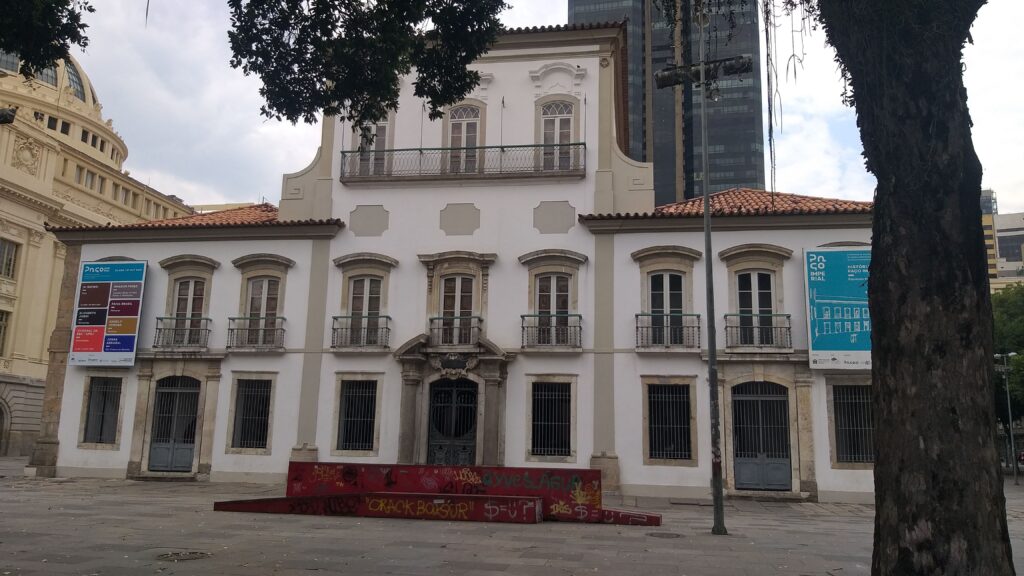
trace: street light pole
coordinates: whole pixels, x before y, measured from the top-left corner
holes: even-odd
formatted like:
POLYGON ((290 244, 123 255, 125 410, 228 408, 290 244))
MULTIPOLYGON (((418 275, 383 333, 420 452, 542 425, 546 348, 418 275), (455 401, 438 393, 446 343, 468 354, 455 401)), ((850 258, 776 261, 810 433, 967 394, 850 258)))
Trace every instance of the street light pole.
POLYGON ((997 354, 996 357, 1002 359, 1002 367, 997 366, 997 370, 1002 373, 1006 395, 1007 410, 1008 418, 1008 429, 1011 451, 1011 466, 1013 471, 1014 481, 1014 485, 1019 485, 1017 458, 1013 428, 1013 418, 1010 391, 1009 392, 1008 379, 1009 367, 1007 362, 1008 358, 1016 356, 1016 352, 1011 352, 1007 354, 997 354))

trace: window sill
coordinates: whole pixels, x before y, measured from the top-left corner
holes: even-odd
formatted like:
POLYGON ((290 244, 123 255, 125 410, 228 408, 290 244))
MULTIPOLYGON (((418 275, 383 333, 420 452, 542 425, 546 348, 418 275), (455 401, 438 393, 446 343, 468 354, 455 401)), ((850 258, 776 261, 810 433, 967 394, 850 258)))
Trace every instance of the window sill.
POLYGON ((246 354, 266 353, 273 354, 281 354, 287 352, 284 346, 280 347, 232 347, 226 349, 226 353, 231 354, 239 353, 246 354))
POLYGON ((522 354, 579 354, 583 353, 583 348, 580 346, 562 346, 553 345, 549 346, 533 346, 523 347, 520 349, 522 354))
POLYGON ((115 451, 120 450, 120 446, 119 442, 111 443, 96 443, 80 442, 77 446, 78 449, 89 450, 96 450, 115 451))
POLYGON ((333 354, 385 354, 392 352, 389 346, 362 346, 360 347, 333 347, 330 349, 333 354))
POLYGON ((349 457, 377 457, 380 451, 376 450, 361 451, 357 450, 330 450, 330 456, 349 457))
POLYGON ((639 354, 687 354, 700 353, 703 351, 700 347, 677 345, 673 345, 671 346, 660 346, 638 347, 635 348, 635 352, 639 354))
POLYGON ((645 466, 655 466, 672 467, 676 468, 681 467, 694 468, 700 466, 696 458, 687 459, 653 459, 644 457, 643 464, 645 466))
POLYGON ((756 346, 734 346, 734 347, 725 347, 725 353, 746 354, 790 354, 794 353, 794 348, 790 347, 786 348, 780 347, 756 346))
POLYGON ((859 470, 870 471, 874 469, 874 464, 866 462, 832 462, 831 468, 835 470, 859 470))
POLYGON ((533 455, 528 451, 525 459, 527 462, 548 463, 576 463, 576 455, 574 450, 569 456, 543 456, 533 455))
POLYGON ((224 454, 260 456, 271 456, 271 448, 247 448, 227 447, 224 454))
POLYGON ((205 354, 208 350, 208 346, 169 346, 167 347, 153 347, 152 349, 155 354, 191 354, 198 353, 205 354))

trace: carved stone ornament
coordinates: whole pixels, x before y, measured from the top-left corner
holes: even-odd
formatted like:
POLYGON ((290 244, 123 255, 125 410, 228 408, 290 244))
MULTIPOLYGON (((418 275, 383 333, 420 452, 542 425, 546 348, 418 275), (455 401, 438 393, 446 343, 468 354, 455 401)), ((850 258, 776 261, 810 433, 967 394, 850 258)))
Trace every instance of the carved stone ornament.
POLYGON ((449 353, 442 355, 431 355, 429 360, 430 366, 441 373, 442 377, 452 379, 465 378, 469 371, 473 370, 479 364, 479 359, 474 356, 468 356, 457 353, 449 353))
POLYGON ((12 370, 12 361, 4 359, 5 360, 0 360, 0 372, 10 373, 12 370))
POLYGON ((42 146, 36 141, 20 135, 16 135, 15 140, 12 157, 12 163, 13 167, 34 176, 38 174, 42 158, 42 146))
POLYGON ((45 239, 45 234, 42 232, 34 230, 29 230, 29 243, 35 246, 40 246, 44 237, 45 239))

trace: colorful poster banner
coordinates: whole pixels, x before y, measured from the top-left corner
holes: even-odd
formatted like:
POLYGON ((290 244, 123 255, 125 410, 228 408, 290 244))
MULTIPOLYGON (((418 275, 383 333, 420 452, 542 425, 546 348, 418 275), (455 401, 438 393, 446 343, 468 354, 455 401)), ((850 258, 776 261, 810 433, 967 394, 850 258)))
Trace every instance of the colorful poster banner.
POLYGON ((871 369, 871 321, 868 305, 868 275, 871 255, 869 248, 820 248, 805 251, 806 287, 808 306, 809 365, 813 369, 839 369, 862 370, 871 369))
POLYGON ((85 366, 112 366, 129 367, 134 365, 147 263, 143 261, 120 261, 116 262, 82 262, 78 287, 69 364, 85 366))

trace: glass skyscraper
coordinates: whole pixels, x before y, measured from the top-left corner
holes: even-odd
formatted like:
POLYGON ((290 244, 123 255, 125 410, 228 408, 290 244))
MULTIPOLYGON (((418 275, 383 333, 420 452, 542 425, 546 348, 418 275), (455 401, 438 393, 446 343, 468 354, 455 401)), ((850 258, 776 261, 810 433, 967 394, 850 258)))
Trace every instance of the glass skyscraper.
MULTIPOLYGON (((656 201, 659 205, 703 195, 705 178, 701 169, 700 90, 693 90, 689 82, 677 88, 656 89, 653 76, 655 72, 677 63, 696 63, 699 52, 698 30, 689 23, 689 0, 682 1, 683 24, 680 28, 681 42, 674 42, 671 28, 651 0, 569 0, 569 23, 627 21, 629 121, 630 137, 629 155, 636 160, 654 162, 654 181, 656 201)), ((712 192, 738 187, 765 188, 765 179, 757 2, 749 2, 734 7, 735 28, 729 25, 727 14, 713 14, 705 38, 705 53, 708 60, 744 55, 752 56, 754 68, 751 73, 719 79, 714 97, 707 101, 710 186, 712 192)))

